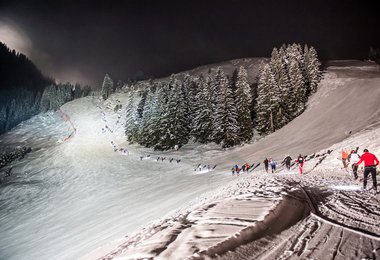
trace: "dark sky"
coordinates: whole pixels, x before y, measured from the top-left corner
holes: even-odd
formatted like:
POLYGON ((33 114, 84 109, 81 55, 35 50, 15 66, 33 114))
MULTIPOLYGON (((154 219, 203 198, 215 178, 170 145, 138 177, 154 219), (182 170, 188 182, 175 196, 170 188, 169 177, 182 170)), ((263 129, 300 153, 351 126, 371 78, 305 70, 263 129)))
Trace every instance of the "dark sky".
POLYGON ((41 69, 44 73, 63 81, 79 82, 100 85, 105 73, 109 73, 114 80, 132 78, 143 73, 155 77, 165 76, 201 65, 237 58, 270 56, 272 48, 287 43, 305 43, 315 46, 321 59, 364 59, 368 57, 369 46, 380 47, 378 8, 374 8, 374 1, 344 0, 319 1, 263 0, 240 1, 236 0, 194 1, 181 0, 173 1, 147 0, 125 1, 61 1, 21 1, 13 0, 0 2, 0 40, 5 42, 9 47, 17 46, 17 42, 21 41, 19 49, 27 54, 41 69), (12 38, 12 30, 17 34, 12 38))

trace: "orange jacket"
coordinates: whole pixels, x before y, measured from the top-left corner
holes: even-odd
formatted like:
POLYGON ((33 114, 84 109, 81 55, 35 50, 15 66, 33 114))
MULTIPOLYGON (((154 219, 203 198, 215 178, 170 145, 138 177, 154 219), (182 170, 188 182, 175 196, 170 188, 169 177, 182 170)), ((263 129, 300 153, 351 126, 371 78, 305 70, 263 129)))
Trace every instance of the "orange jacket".
POLYGON ((342 150, 342 159, 348 159, 348 152, 346 150, 342 150))

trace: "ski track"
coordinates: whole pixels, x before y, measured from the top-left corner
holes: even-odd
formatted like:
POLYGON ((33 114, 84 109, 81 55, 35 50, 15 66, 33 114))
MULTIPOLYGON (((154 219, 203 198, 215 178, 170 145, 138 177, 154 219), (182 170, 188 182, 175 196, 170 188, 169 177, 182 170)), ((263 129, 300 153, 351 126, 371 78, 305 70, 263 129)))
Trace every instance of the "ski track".
MULTIPOLYGON (((311 181, 299 175, 287 176, 251 176, 245 177, 234 184, 235 188, 231 187, 215 197, 209 203, 185 213, 180 213, 178 217, 174 216, 169 220, 176 222, 178 218, 190 225, 176 228, 176 236, 171 238, 159 252, 155 254, 156 241, 162 244, 163 238, 156 239, 156 229, 169 219, 162 220, 161 224, 156 223, 153 227, 147 227, 143 233, 144 239, 140 241, 132 235, 127 241, 111 254, 100 259, 119 259, 132 259, 136 258, 179 259, 184 256, 194 259, 207 259, 211 258, 226 259, 306 259, 317 258, 330 259, 365 258, 370 258, 378 254, 378 249, 380 245, 380 232, 378 224, 380 217, 377 213, 379 200, 368 203, 364 197, 369 194, 355 191, 349 195, 355 198, 351 199, 346 191, 328 191, 320 192, 319 188, 307 190, 313 205, 308 204, 312 210, 314 204, 318 213, 311 213, 295 225, 274 234, 270 232, 263 237, 255 237, 254 233, 250 234, 251 239, 244 240, 245 230, 253 227, 268 216, 271 212, 275 212, 279 202, 289 195, 301 201, 308 201, 295 190, 294 183, 302 183, 303 187, 316 187, 311 183, 322 174, 327 178, 331 171, 311 173, 311 181), (256 220, 251 213, 249 222, 246 218, 232 217, 235 213, 225 210, 217 217, 209 218, 210 211, 227 204, 233 199, 236 206, 237 201, 246 200, 253 202, 261 197, 267 200, 274 199, 272 206, 266 208, 266 214, 256 220), (229 229, 227 234, 220 235, 226 228, 226 223, 235 227, 235 231, 229 229), (203 231, 203 236, 195 235, 194 230, 203 231), (201 223, 208 227, 194 228, 201 223), (355 205, 362 209, 361 213, 357 211, 355 205), (361 241, 362 245, 358 246, 356 241, 361 241), (373 209, 365 211, 366 206, 373 209), (372 220, 368 223, 364 220, 372 220), (155 230, 151 232, 151 228, 155 230)), ((342 176, 333 175, 333 181, 339 183, 352 183, 342 176)), ((171 227, 166 227, 165 232, 171 229, 171 227)), ((245 208, 249 207, 248 203, 245 208)), ((138 237, 142 236, 141 232, 138 237)))

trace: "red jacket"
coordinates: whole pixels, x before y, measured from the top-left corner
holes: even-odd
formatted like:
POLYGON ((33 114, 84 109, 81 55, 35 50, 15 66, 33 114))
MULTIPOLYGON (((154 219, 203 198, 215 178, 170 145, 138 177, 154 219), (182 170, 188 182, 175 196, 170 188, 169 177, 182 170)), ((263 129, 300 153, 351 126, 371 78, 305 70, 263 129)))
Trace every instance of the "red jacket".
POLYGON ((358 165, 364 161, 364 166, 377 166, 379 163, 379 161, 375 155, 371 153, 367 152, 365 152, 361 157, 359 161, 355 164, 358 165))

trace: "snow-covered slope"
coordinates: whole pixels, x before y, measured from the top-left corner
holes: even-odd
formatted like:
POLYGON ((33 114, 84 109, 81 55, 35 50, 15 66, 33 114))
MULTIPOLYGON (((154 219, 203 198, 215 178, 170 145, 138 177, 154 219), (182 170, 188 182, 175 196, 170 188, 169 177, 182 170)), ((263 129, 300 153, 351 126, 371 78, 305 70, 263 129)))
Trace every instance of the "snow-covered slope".
POLYGON ((191 75, 198 76, 201 74, 206 75, 210 70, 214 72, 219 67, 224 71, 226 75, 232 75, 233 71, 240 66, 243 66, 247 70, 248 80, 250 84, 257 82, 257 77, 259 73, 259 69, 261 64, 269 62, 269 58, 246 58, 240 59, 231 60, 214 64, 202 66, 196 68, 185 72, 191 75))
MULTIPOLYGON (((282 168, 275 174, 267 174, 261 169, 249 174, 244 174, 215 193, 209 194, 198 204, 181 211, 174 215, 151 224, 138 233, 133 233, 118 241, 118 246, 100 259, 230 259, 377 259, 380 254, 380 213, 380 194, 375 196, 370 192, 361 190, 362 183, 354 180, 350 169, 341 169, 342 163, 337 158, 340 148, 360 144, 378 154, 380 153, 380 132, 378 128, 364 131, 328 148, 332 153, 309 160, 305 164, 306 175, 299 175, 295 166, 290 172, 282 168)), ((96 259, 107 251, 99 249, 83 259, 96 259)), ((324 154, 323 150, 317 154, 324 154)), ((362 175, 362 169, 358 172, 362 175)))
MULTIPOLYGON (((335 62, 327 71, 317 93, 311 99, 307 110, 287 126, 275 133, 251 144, 225 151, 214 145, 189 144, 177 151, 157 152, 126 144, 123 135, 122 119, 128 93, 114 93, 106 103, 96 97, 88 97, 65 104, 60 111, 35 117, 0 137, 1 147, 20 145, 32 146, 33 152, 13 165, 12 175, 4 179, 0 189, 0 259, 73 259, 81 257, 92 259, 111 253, 105 258, 122 257, 128 259, 138 256, 172 259, 182 259, 197 253, 205 258, 231 250, 247 256, 251 247, 246 248, 243 243, 265 251, 258 251, 263 258, 320 258, 327 244, 337 245, 328 253, 339 258, 367 256, 374 249, 379 248, 378 237, 379 200, 365 201, 366 194, 355 191, 339 191, 339 186, 358 188, 346 171, 340 169, 339 150, 343 147, 367 147, 380 156, 379 123, 380 66, 367 63, 335 62), (229 168, 237 163, 262 161, 264 156, 271 156, 280 161, 286 152, 294 156, 303 153, 323 152, 333 148, 332 153, 308 175, 300 177, 295 175, 296 169, 273 176, 263 173, 261 166, 247 176, 232 177, 229 168), (324 217, 350 226, 343 228, 321 222, 307 213, 311 210, 304 195, 295 183, 300 183, 324 217), (297 225, 277 234, 304 217, 309 216, 297 225), (129 234, 159 218, 139 233, 129 234), (363 248, 350 247, 349 237, 363 248), (253 236, 261 239, 243 241, 239 238, 253 236), (122 111, 113 111, 116 104, 123 104, 122 111), (288 208, 302 208, 288 216, 288 208), (263 231, 268 225, 278 233, 263 231), (128 153, 124 154, 114 148, 126 148, 128 153), (272 224, 279 220, 287 219, 282 225, 272 224), (208 173, 207 165, 217 167, 208 173), (338 236, 329 237, 329 230, 338 236), (358 234, 351 233, 353 229, 359 230, 358 234), (182 208, 178 214, 173 211, 182 208), (199 164, 203 169, 196 169, 199 164), (313 241, 314 234, 319 234, 313 241)), ((314 159, 305 165, 308 172, 317 164, 319 159, 314 159)), ((224 254, 225 259, 238 259, 239 255, 224 254)))
MULTIPOLYGON (((308 109, 299 117, 279 131, 252 144, 214 155, 215 161, 228 170, 234 163, 255 162, 261 161, 266 156, 272 156, 279 161, 288 152, 294 157, 299 153, 306 154, 316 153, 326 155, 309 160, 305 165, 306 176, 298 176, 296 166, 288 173, 281 166, 277 175, 266 175, 260 167, 254 173, 239 177, 240 179, 215 193, 207 195, 205 200, 192 208, 181 211, 176 215, 155 223, 136 234, 132 234, 119 242, 119 246, 102 259, 133 259, 137 258, 180 259, 191 257, 195 259, 207 259, 216 257, 224 259, 233 259, 334 258, 338 259, 374 257, 379 256, 380 236, 379 224, 380 218, 379 194, 375 197, 368 193, 359 192, 362 184, 354 180, 350 169, 343 169, 339 154, 342 148, 348 149, 359 146, 361 152, 364 147, 380 156, 380 104, 377 100, 380 96, 380 69, 378 65, 353 61, 340 62, 336 61, 327 70, 317 92, 310 100, 308 109), (329 150, 333 151, 329 154, 324 154, 329 150)), ((89 257, 100 256, 106 250, 100 250, 89 257)))
POLYGON ((306 155, 326 148, 347 138, 350 132, 354 134, 365 129, 370 129, 380 127, 380 66, 376 64, 353 61, 347 61, 343 63, 335 62, 334 66, 328 67, 324 74, 323 78, 318 87, 318 91, 310 99, 306 111, 283 128, 253 144, 232 151, 221 156, 220 161, 227 161, 232 158, 238 161, 243 161, 256 162, 261 161, 266 157, 272 157, 278 160, 282 160, 285 154, 290 154, 294 158, 300 154, 306 155))
MULTIPOLYGON (((183 79, 184 75, 188 74, 196 77, 202 75, 206 75, 210 72, 215 73, 220 67, 226 75, 230 76, 233 74, 234 70, 242 66, 247 70, 248 80, 249 84, 257 83, 257 77, 259 73, 259 69, 262 64, 269 62, 270 58, 243 58, 241 59, 229 60, 227 61, 211 64, 206 65, 195 68, 191 70, 185 71, 180 73, 174 74, 178 79, 183 79)), ((136 83, 136 86, 142 86, 149 81, 146 80, 144 81, 140 81, 136 83)), ((158 81, 163 80, 167 80, 170 78, 166 77, 158 79, 158 81)))

